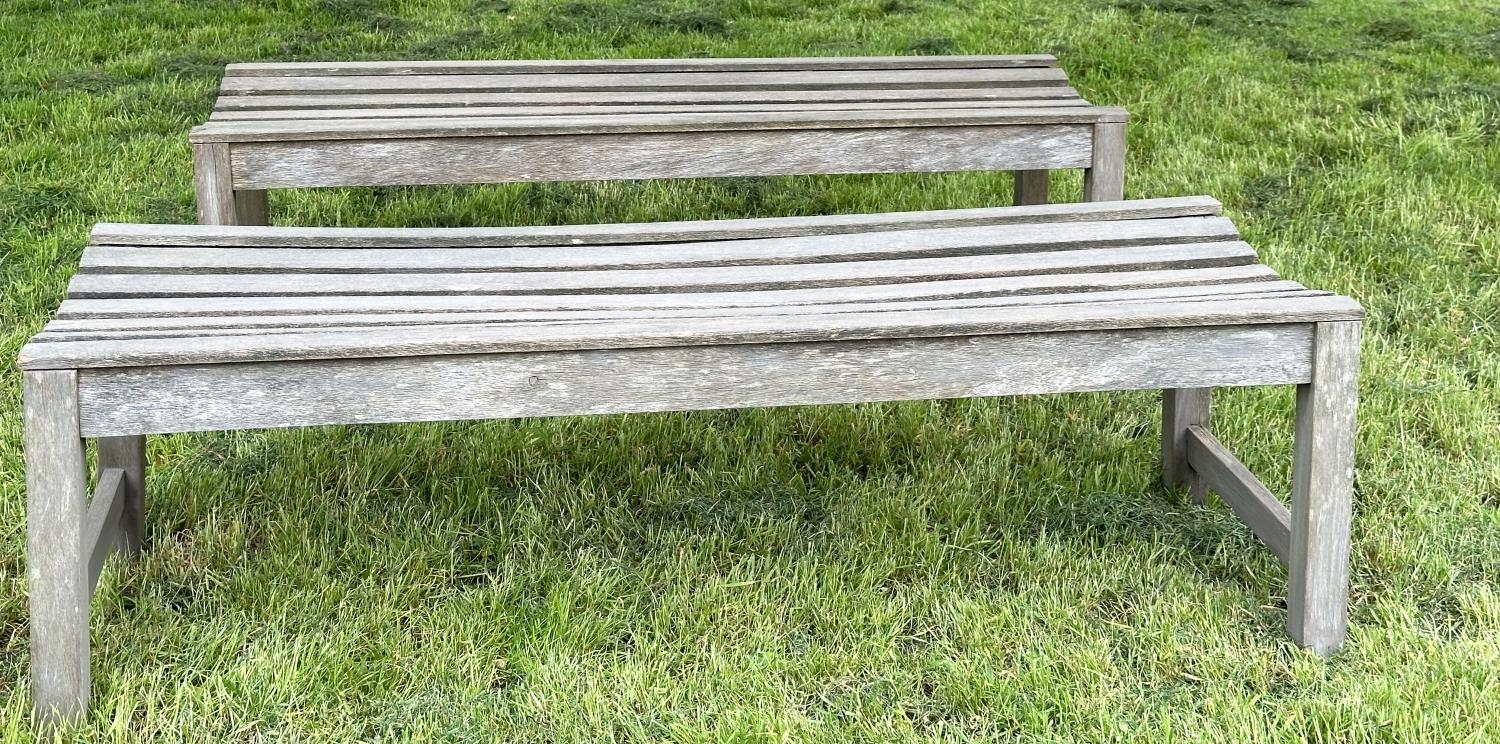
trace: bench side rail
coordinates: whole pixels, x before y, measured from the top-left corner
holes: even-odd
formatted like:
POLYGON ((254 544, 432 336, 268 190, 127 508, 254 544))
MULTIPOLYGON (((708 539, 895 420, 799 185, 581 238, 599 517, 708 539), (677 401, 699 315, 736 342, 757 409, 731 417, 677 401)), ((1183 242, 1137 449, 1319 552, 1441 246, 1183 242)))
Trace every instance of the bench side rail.
POLYGON ((872 341, 846 341, 256 363, 239 363, 82 370, 79 378, 81 427, 86 437, 319 425, 508 418, 933 399, 1090 391, 1305 383, 1311 376, 1311 324, 1279 324, 1193 328, 1164 328, 872 341))

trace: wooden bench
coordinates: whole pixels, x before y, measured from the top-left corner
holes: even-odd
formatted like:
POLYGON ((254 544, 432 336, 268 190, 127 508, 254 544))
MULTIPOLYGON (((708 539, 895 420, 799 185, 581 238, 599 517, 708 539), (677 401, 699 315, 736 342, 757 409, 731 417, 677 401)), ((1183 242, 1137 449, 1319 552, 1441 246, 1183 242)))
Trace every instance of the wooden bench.
POLYGON ((1015 170, 1016 204, 1046 203, 1049 169, 1084 169, 1086 200, 1123 199, 1126 111, 1087 104, 1048 55, 1013 56, 541 61, 268 63, 229 64, 211 119, 192 131, 200 222, 207 224, 268 224, 267 188, 447 184, 803 174, 1015 170))
POLYGON ((141 549, 145 485, 143 434, 275 427, 640 412, 1165 388, 1161 448, 1167 484, 1215 491, 1289 567, 1288 630, 1297 643, 1327 654, 1343 640, 1361 308, 1351 300, 1282 280, 1259 260, 1211 198, 1201 197, 906 213, 646 224, 451 229, 376 229, 100 224, 53 322, 22 349, 33 691, 40 714, 82 712, 89 692, 89 602, 101 565, 112 551, 141 549), (1209 433, 1209 389, 1244 385, 1297 385, 1291 511, 1209 433), (85 439, 98 440, 98 476, 91 491, 86 466, 85 439))

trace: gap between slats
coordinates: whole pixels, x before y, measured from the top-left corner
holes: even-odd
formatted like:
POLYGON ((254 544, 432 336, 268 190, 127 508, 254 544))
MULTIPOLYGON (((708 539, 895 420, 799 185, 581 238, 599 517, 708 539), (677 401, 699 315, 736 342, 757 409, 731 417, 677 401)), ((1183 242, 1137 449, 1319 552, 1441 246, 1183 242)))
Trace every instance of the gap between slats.
POLYGON ((1242 325, 1358 320, 1364 313, 1355 301, 1334 295, 1296 299, 1222 299, 1210 302, 1167 301, 973 309, 958 314, 943 309, 836 315, 768 316, 656 321, 614 321, 591 323, 377 328, 343 332, 270 335, 27 343, 18 358, 22 369, 63 369, 317 359, 680 346, 937 337, 1156 327, 1242 325))
POLYGON ((818 104, 807 103, 787 104, 752 104, 620 105, 484 106, 349 108, 274 109, 264 110, 217 110, 210 115, 209 123, 262 122, 282 124, 315 120, 345 120, 431 118, 480 118, 484 117, 696 113, 786 113, 860 111, 982 110, 1020 108, 1088 107, 1088 103, 1080 98, 1038 98, 994 101, 858 102, 818 104))
POLYGON ((1327 296, 1331 293, 1307 289, 1290 281, 1268 281, 1228 285, 1196 286, 1037 295, 1003 298, 832 303, 779 306, 614 310, 610 311, 568 310, 492 312, 452 312, 296 315, 262 314, 232 317, 219 316, 124 319, 54 320, 34 340, 53 341, 181 335, 224 333, 296 332, 323 327, 372 327, 376 326, 593 321, 604 320, 729 317, 734 316, 862 313, 907 310, 964 309, 1000 307, 1135 302, 1170 298, 1191 301, 1250 298, 1327 296))
POLYGON ((431 312, 655 309, 741 307, 773 307, 827 303, 1018 297, 1046 294, 1278 281, 1279 277, 1262 263, 1202 269, 1036 275, 959 280, 920 281, 825 288, 701 293, 396 296, 272 296, 233 298, 64 299, 56 315, 58 319, 194 317, 312 313, 400 313, 431 312))
POLYGON ((69 284, 69 298, 370 294, 472 294, 593 293, 744 290, 813 287, 1041 274, 1213 267, 1255 263, 1255 251, 1241 240, 1219 242, 1029 253, 831 263, 638 270, 366 274, 76 274, 69 284))

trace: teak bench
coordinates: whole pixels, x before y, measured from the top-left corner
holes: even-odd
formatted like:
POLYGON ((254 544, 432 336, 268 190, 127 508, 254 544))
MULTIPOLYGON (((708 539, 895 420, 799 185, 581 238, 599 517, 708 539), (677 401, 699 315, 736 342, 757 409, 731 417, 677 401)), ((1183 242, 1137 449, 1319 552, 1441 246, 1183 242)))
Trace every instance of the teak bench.
POLYGON ((230 64, 209 122, 191 131, 201 224, 268 224, 267 188, 447 184, 801 174, 1015 170, 1017 205, 1046 203, 1049 169, 1085 169, 1086 200, 1123 199, 1126 111, 1090 105, 1077 94, 1051 56, 987 56, 645 60, 290 63, 230 64))
POLYGON ((89 695, 89 602, 101 565, 111 552, 141 550, 145 484, 143 434, 315 425, 528 417, 1164 388, 1162 447, 1166 483, 1216 491, 1289 568, 1288 631, 1298 643, 1327 654, 1343 641, 1361 308, 1354 301, 1285 281, 1260 262, 1211 198, 1200 197, 907 213, 645 224, 453 229, 376 229, 100 224, 54 320, 22 350, 34 702, 41 715, 78 714, 89 695), (1295 450, 1289 511, 1208 430, 1211 387, 1296 384, 1295 450), (98 440, 98 474, 91 491, 86 465, 85 439, 98 440))

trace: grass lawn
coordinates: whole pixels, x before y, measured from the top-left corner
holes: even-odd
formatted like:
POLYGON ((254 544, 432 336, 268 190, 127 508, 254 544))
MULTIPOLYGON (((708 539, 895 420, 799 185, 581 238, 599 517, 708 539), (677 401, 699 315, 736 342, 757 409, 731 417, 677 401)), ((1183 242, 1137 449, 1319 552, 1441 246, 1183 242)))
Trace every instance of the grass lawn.
MULTIPOLYGON (((1088 99, 1131 109, 1128 196, 1217 195, 1270 265, 1294 280, 1355 296, 1367 306, 1349 644, 1327 662, 1297 650, 1283 633, 1286 572, 1225 508, 1198 508, 1159 485, 1153 393, 169 436, 150 440, 149 552, 139 564, 108 568, 94 603, 94 705, 87 720, 60 735, 75 740, 829 741, 1492 741, 1500 738, 1500 10, 1481 0, 832 0, 82 1, 6 0, 0 11, 0 356, 8 361, 58 304, 93 221, 193 222, 187 129, 207 116, 222 63, 234 60, 1054 52, 1088 99)), ((273 192, 275 219, 291 224, 450 225, 619 221, 965 207, 1009 202, 1007 173, 273 192)), ((0 741, 30 741, 19 375, 5 361, 0 383, 0 741)), ((1245 389, 1217 395, 1216 430, 1269 484, 1290 483, 1291 389, 1245 389)), ((1077 200, 1081 180, 1073 173, 1055 198, 1077 200)))

